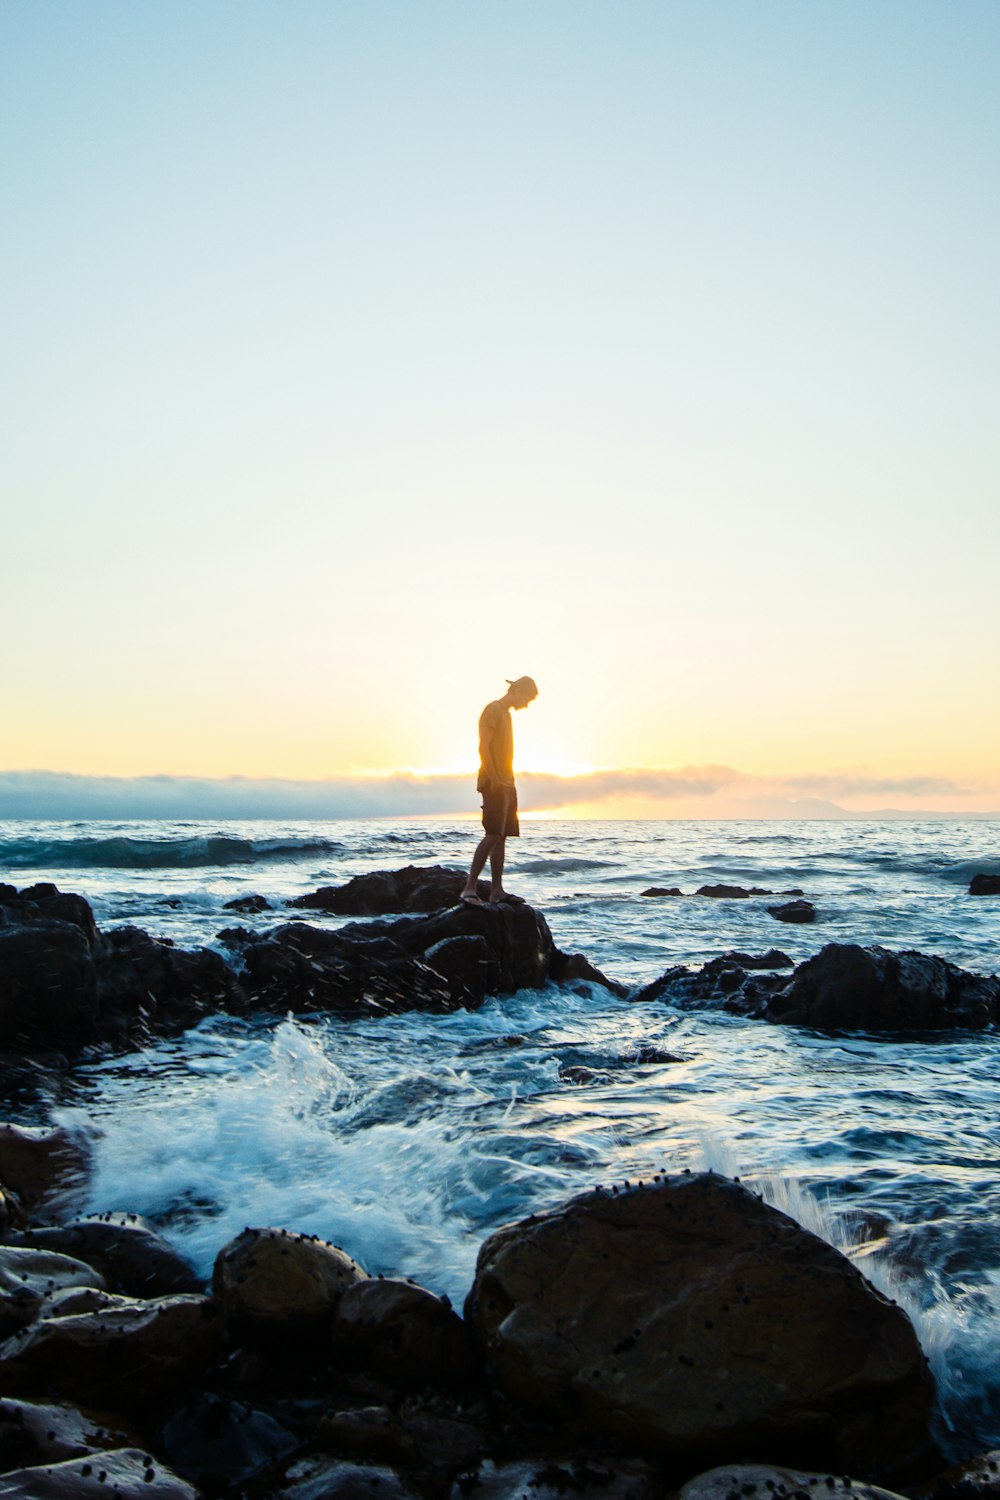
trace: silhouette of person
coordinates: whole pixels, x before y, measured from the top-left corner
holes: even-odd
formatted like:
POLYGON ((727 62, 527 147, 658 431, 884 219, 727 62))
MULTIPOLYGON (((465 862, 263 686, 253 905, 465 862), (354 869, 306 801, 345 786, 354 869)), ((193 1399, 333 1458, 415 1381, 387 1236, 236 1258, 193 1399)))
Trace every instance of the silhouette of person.
POLYGON ((474 906, 485 905, 477 893, 477 881, 488 860, 491 874, 489 901, 523 905, 522 899, 504 891, 503 874, 506 838, 519 836, 516 787, 513 769, 513 735, 509 709, 521 710, 537 697, 538 689, 532 677, 523 676, 509 682, 506 694, 485 706, 479 721, 480 767, 476 788, 482 795, 484 836, 475 850, 466 884, 459 897, 462 902, 474 906))

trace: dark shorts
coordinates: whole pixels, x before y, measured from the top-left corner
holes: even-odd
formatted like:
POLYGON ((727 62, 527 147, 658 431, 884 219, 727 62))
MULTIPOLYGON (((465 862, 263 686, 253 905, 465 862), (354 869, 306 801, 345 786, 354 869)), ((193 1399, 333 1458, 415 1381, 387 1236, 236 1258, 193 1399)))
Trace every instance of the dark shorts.
POLYGON ((520 832, 518 816, 516 787, 503 787, 498 789, 483 790, 481 794, 483 803, 482 820, 486 835, 501 835, 507 837, 518 837, 520 832))

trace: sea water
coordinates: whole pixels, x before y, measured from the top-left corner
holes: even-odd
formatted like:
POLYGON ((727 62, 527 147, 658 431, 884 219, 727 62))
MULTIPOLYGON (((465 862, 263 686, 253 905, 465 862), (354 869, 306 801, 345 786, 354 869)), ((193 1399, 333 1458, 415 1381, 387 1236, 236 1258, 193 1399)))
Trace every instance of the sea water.
MULTIPOLYGON (((956 1454, 1000 1444, 1000 1038, 992 1033, 887 1038, 819 1033, 653 1004, 635 1005, 582 984, 492 998, 477 1012, 346 1021, 326 1016, 219 1018, 137 1054, 82 1062, 48 1105, 48 1115, 88 1135, 95 1153, 86 1209, 143 1212, 207 1274, 219 1247, 246 1225, 279 1225, 333 1239, 374 1272, 406 1274, 462 1303, 482 1238, 503 1222, 553 1205, 596 1184, 709 1165, 739 1177, 852 1256, 862 1271, 909 1310, 940 1382, 942 1437, 956 1454)), ((853 941, 932 952, 983 974, 999 969, 1000 900, 967 895, 973 873, 1000 871, 996 823, 856 822, 525 822, 522 840, 509 848, 508 885, 544 911, 560 948, 581 951, 616 980, 638 986, 677 963, 699 964, 727 950, 758 952, 777 945, 797 963, 828 941, 853 941), (815 925, 786 926, 767 912, 779 894, 796 887, 817 906, 815 925), (693 894, 701 884, 765 886, 776 895, 718 901, 693 894), (676 886, 683 897, 648 898, 646 888, 676 886)), ((131 923, 185 946, 218 945, 217 932, 235 923, 264 931, 289 919, 285 899, 374 869, 438 863, 465 866, 478 834, 473 823, 427 821, 284 823, 0 823, 0 876, 22 887, 42 878, 87 895, 102 928, 131 923), (260 893, 272 909, 252 918, 226 909, 227 900, 260 893)), ((307 912, 307 920, 336 928, 340 919, 307 912)))

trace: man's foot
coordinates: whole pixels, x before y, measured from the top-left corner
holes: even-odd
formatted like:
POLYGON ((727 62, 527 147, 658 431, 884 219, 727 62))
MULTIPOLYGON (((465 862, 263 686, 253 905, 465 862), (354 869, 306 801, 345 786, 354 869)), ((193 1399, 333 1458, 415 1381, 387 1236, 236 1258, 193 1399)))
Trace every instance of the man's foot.
POLYGON ((459 899, 460 903, 469 906, 482 908, 485 904, 479 896, 473 891, 461 892, 459 899))
POLYGON ((526 904, 523 897, 504 891, 495 895, 491 893, 490 900, 491 904, 505 904, 513 906, 526 904))

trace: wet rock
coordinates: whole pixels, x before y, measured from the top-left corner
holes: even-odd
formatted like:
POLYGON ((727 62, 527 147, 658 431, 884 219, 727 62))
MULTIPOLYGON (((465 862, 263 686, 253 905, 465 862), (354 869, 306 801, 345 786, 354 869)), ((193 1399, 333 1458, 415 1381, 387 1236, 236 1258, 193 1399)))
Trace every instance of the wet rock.
POLYGON ((317 1342, 328 1338, 333 1316, 346 1289, 367 1277, 363 1269, 340 1248, 319 1239, 282 1230, 248 1228, 222 1248, 216 1260, 212 1280, 214 1294, 221 1304, 227 1326, 257 1337, 279 1336, 284 1339, 291 1331, 310 1336, 317 1342))
POLYGON ((89 947, 93 948, 98 938, 98 931, 91 906, 83 896, 73 893, 63 893, 52 883, 39 883, 19 893, 11 886, 0 887, 0 925, 29 925, 53 920, 68 923, 78 928, 83 934, 89 947))
POLYGON ((499 963, 493 954, 484 935, 476 933, 447 937, 431 945, 423 955, 423 963, 445 979, 452 995, 466 993, 471 998, 491 992, 499 986, 501 975, 499 963))
POLYGON ((910 951, 894 952, 881 947, 862 947, 850 944, 829 944, 813 957, 797 967, 789 982, 766 1000, 757 1013, 769 1021, 828 1030, 912 1031, 962 1028, 979 1030, 996 1024, 1000 1016, 1000 979, 972 974, 940 958, 910 951))
POLYGON ((583 1086, 598 1083, 608 1083, 612 1082, 610 1073, 599 1071, 583 1065, 565 1065, 560 1067, 559 1074, 560 1079, 578 1086, 583 1086))
POLYGON ((416 1492, 408 1486, 394 1470, 385 1467, 360 1465, 320 1453, 298 1461, 289 1468, 283 1480, 271 1490, 269 1500, 417 1500, 416 1492))
POLYGON ((11 1471, 0 1478, 0 1496, 5 1500, 112 1500, 196 1500, 200 1500, 194 1488, 140 1449, 123 1448, 111 1450, 89 1457, 11 1471))
POLYGON ((0 925, 0 1048, 24 1050, 40 1046, 78 1051, 94 1037, 98 1007, 96 975, 89 941, 77 924, 45 918, 26 925, 0 925))
MULTIPOLYGON (((742 962, 743 955, 730 953, 711 960, 698 971, 676 966, 666 971, 660 978, 628 996, 633 1002, 642 1003, 661 1000, 681 1009, 720 1009, 745 1014, 752 1012, 768 996, 788 982, 783 976, 762 971, 772 966, 764 961, 750 959, 756 973, 749 974, 742 962)), ((786 956, 777 954, 779 960, 786 956)))
POLYGON ((10 1237, 10 1242, 73 1256, 97 1268, 102 1274, 111 1290, 134 1297, 152 1297, 200 1291, 202 1284, 189 1263, 151 1226, 137 1215, 109 1213, 77 1219, 69 1224, 31 1229, 10 1237))
POLYGON ((317 1436, 340 1456, 360 1461, 383 1462, 413 1467, 419 1462, 418 1447, 405 1425, 391 1408, 385 1405, 372 1405, 330 1413, 320 1420, 317 1436))
POLYGON ((435 1012, 448 1012, 474 1000, 457 974, 453 982, 394 942, 358 934, 356 939, 301 923, 292 922, 248 944, 244 952, 244 983, 255 1009, 307 1011, 332 1010, 346 1016, 368 1017, 414 1009, 435 1012))
POLYGON ((641 892, 641 896, 645 898, 656 898, 679 897, 683 895, 682 889, 676 887, 666 888, 653 886, 641 892))
POLYGON ((0 1180, 17 1194, 28 1214, 39 1215, 62 1210, 84 1188, 90 1165, 90 1150, 80 1138, 62 1127, 47 1129, 0 1123, 0 1180))
POLYGON ((694 893, 698 896, 717 899, 747 899, 752 894, 749 889, 738 886, 722 883, 702 886, 694 893))
POLYGON ((769 906, 767 909, 770 915, 783 922, 800 924, 813 922, 816 918, 816 910, 813 904, 807 900, 801 899, 796 899, 777 905, 769 906))
POLYGON ((30 1323, 38 1315, 46 1295, 69 1289, 92 1288, 103 1290, 105 1281, 91 1266, 65 1255, 39 1249, 30 1249, 9 1245, 0 1245, 0 1336, 5 1337, 30 1323))
POLYGON ((107 1308, 132 1306, 138 1299, 89 1287, 68 1287, 61 1290, 49 1292, 42 1300, 38 1309, 38 1316, 53 1318, 92 1312, 107 1308))
POLYGON ((707 1172, 583 1195, 563 1207, 500 1230, 483 1244, 465 1314, 508 1399, 579 1432, 616 1441, 634 1451, 696 1461, 767 1454, 782 1462, 821 1461, 845 1470, 886 1474, 926 1454, 934 1387, 912 1327, 903 1312, 876 1292, 845 1257, 734 1182, 707 1172))
POLYGON ((1000 1448, 969 1459, 935 1476, 933 1480, 910 1490, 910 1494, 920 1500, 995 1500, 1000 1494, 1000 1448))
POLYGON ((131 1413, 141 1412, 168 1394, 178 1393, 203 1377, 219 1358, 222 1322, 210 1298, 178 1295, 72 1316, 40 1320, 0 1345, 0 1390, 3 1394, 53 1396, 131 1413))
POLYGON ((333 1323, 334 1350, 352 1363, 362 1365, 405 1389, 417 1391, 435 1385, 462 1385, 474 1376, 474 1363, 467 1329, 448 1301, 411 1282, 390 1278, 364 1279, 346 1288, 337 1306, 333 1323))
POLYGON ((609 978, 597 968, 581 953, 566 954, 554 949, 550 965, 550 977, 555 983, 562 984, 578 981, 596 984, 617 994, 621 999, 628 994, 628 987, 609 978))
POLYGON ((1000 874, 977 873, 972 879, 969 886, 969 894, 979 896, 1000 894, 1000 874))
POLYGON ((643 1044, 632 1054, 628 1056, 623 1060, 636 1065, 645 1066, 673 1064, 684 1061, 682 1057, 651 1044, 643 1044))
POLYGON ((398 1408, 398 1419, 401 1427, 415 1450, 417 1465, 424 1470, 452 1474, 477 1461, 486 1450, 489 1437, 484 1427, 465 1411, 443 1412, 411 1399, 402 1402, 398 1408))
MULTIPOLYGON (((142 1441, 118 1416, 89 1412, 65 1403, 35 1403, 8 1397, 0 1400, 0 1474, 14 1468, 56 1463, 108 1449, 137 1445, 142 1441)), ((0 1496, 3 1482, 0 1478, 0 1496)))
POLYGON ((365 924, 352 924, 342 929, 339 935, 342 939, 389 940, 410 956, 423 958, 434 945, 447 938, 472 935, 483 937, 497 967, 497 980, 490 990, 482 989, 475 998, 482 999, 486 993, 511 993, 519 989, 543 986, 550 978, 556 949, 546 919, 528 904, 493 904, 478 908, 460 905, 425 916, 373 921, 365 924))
POLYGON ((172 1468, 186 1479, 215 1493, 224 1487, 238 1483, 266 1464, 286 1457, 299 1446, 299 1438, 271 1416, 244 1403, 205 1392, 186 1403, 164 1424, 162 1441, 165 1455, 172 1468))
POLYGON ((658 1000, 670 998, 676 984, 691 977, 692 971, 683 965, 677 965, 670 968, 656 980, 644 986, 639 987, 630 992, 628 999, 634 1003, 650 1003, 658 1000))
MULTIPOLYGON (((338 887, 326 887, 286 902, 292 908, 319 910, 340 915, 377 916, 417 912, 430 913, 457 904, 465 882, 465 873, 441 866, 417 867, 411 865, 397 871, 377 871, 361 875, 338 887)), ((486 900, 489 894, 486 882, 480 882, 478 888, 481 899, 486 900)))
POLYGON ((17 1194, 0 1182, 0 1236, 6 1235, 10 1230, 26 1227, 28 1219, 22 1203, 17 1194))
POLYGON ((772 948, 762 955, 754 955, 736 951, 729 951, 720 956, 717 962, 722 965, 742 968, 747 971, 756 970, 768 970, 793 967, 793 960, 781 950, 772 948))
POLYGON ((558 1500, 571 1496, 579 1500, 659 1500, 664 1493, 662 1481, 648 1465, 636 1460, 574 1457, 565 1458, 525 1459, 499 1464, 487 1459, 474 1470, 459 1477, 451 1491, 450 1500, 558 1500))
POLYGON ((165 939, 155 939, 141 929, 128 926, 104 934, 96 956, 101 1038, 113 1040, 145 1027, 163 1035, 186 1029, 220 1010, 239 1014, 246 1010, 246 1000, 236 976, 219 954, 207 949, 181 950, 165 939))
POLYGON ((756 1496, 760 1500, 775 1500, 779 1496, 792 1500, 855 1500, 901 1500, 894 1492, 851 1478, 788 1468, 766 1464, 735 1464, 714 1469, 692 1479, 681 1488, 677 1500, 737 1500, 756 1496))
POLYGON ((259 914, 273 909, 271 903, 261 895, 253 894, 226 902, 223 907, 224 910, 232 910, 242 914, 259 914))

